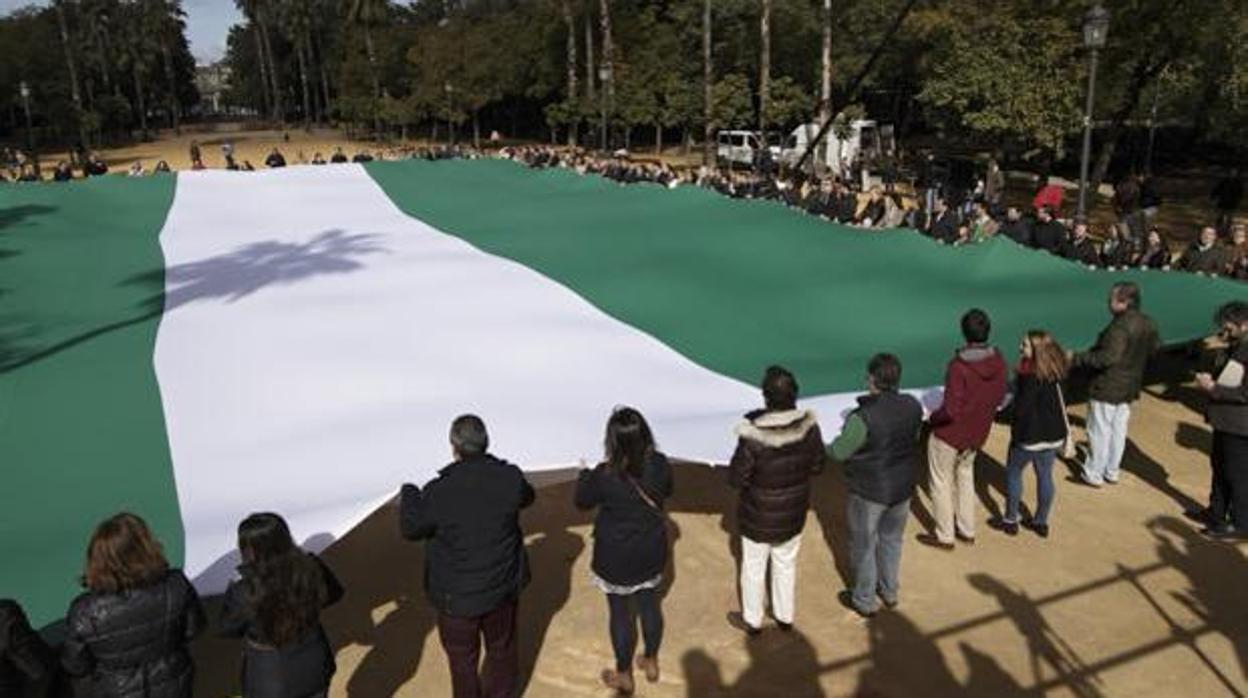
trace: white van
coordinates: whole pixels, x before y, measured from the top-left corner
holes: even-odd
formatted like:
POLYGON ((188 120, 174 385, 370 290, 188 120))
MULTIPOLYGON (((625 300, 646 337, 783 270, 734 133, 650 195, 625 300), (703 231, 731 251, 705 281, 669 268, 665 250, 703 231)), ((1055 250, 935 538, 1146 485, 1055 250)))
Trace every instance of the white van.
MULTIPOLYGON (((758 132, 743 130, 725 130, 718 132, 716 137, 717 145, 716 153, 717 163, 720 167, 754 166, 756 155, 764 145, 764 141, 758 132)), ((772 148, 773 157, 777 154, 777 149, 772 148)))
MULTIPOLYGON (((849 132, 843 140, 830 128, 820 145, 812 155, 815 163, 842 175, 848 174, 855 160, 861 157, 869 160, 884 154, 889 150, 885 136, 891 136, 891 126, 880 127, 875 120, 855 120, 849 124, 849 132)), ((797 166, 808 145, 818 134, 820 127, 819 123, 809 123, 797 127, 790 134, 780 152, 780 160, 789 167, 797 166)))

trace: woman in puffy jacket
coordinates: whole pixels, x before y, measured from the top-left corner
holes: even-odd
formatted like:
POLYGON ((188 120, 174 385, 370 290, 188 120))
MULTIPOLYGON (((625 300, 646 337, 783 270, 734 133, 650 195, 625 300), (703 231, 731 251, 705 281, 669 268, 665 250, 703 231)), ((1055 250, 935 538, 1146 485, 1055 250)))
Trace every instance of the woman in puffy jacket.
POLYGON ((242 682, 244 698, 316 698, 325 696, 336 667, 333 653, 320 621, 321 609, 340 600, 343 591, 336 577, 320 559, 295 545, 286 522, 277 513, 252 514, 239 525, 238 542, 242 563, 238 569, 241 577, 226 590, 222 623, 222 634, 243 638, 243 669, 242 682))
POLYGON ((169 568, 161 548, 144 521, 133 514, 121 513, 100 523, 89 543, 83 583, 87 591, 72 602, 67 615, 67 633, 61 661, 71 676, 86 678, 92 698, 191 698, 194 668, 188 645, 204 626, 204 615, 198 596, 181 571, 169 568))
POLYGON ((608 422, 605 442, 606 462, 580 474, 574 501, 581 509, 599 509, 595 520, 592 580, 608 597, 610 634, 615 656, 615 669, 602 671, 603 683, 625 696, 635 691, 632 670, 636 645, 636 622, 639 614, 645 649, 636 664, 650 682, 659 681, 658 652, 664 630, 659 603, 659 588, 668 556, 667 523, 662 507, 672 490, 671 468, 665 456, 656 449, 653 436, 643 416, 634 408, 622 407, 614 411, 608 422))

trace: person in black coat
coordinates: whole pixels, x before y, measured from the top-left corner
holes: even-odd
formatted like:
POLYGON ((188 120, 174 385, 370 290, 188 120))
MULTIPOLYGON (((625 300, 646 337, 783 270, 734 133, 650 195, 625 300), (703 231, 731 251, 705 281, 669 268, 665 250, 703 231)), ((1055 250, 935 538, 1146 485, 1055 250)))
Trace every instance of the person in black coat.
POLYGON ((1034 330, 1024 336, 1020 345, 1021 360, 1016 370, 1010 445, 1007 458, 1007 502, 1004 517, 990 521, 990 525, 1012 536, 1017 534, 1020 524, 1028 526, 1043 538, 1049 535, 1049 517, 1055 493, 1052 477, 1053 465, 1065 442, 1070 437, 1061 384, 1069 370, 1066 353, 1047 332, 1034 330), (1038 503, 1030 521, 1020 520, 1020 502, 1023 491, 1023 472, 1028 465, 1035 467, 1038 503))
POLYGON ((1053 217, 1052 212, 1046 208, 1041 208, 1037 214, 1037 222, 1032 231, 1032 237, 1033 247, 1049 252, 1056 255, 1060 255, 1063 246, 1067 239, 1067 231, 1064 225, 1053 217))
POLYGON ((730 463, 730 482, 739 492, 738 521, 742 540, 741 587, 741 615, 731 617, 733 625, 750 634, 758 634, 763 620, 764 583, 769 563, 771 568, 771 604, 774 617, 782 630, 790 630, 794 619, 796 578, 796 560, 809 505, 812 476, 822 471, 826 458, 817 418, 813 411, 797 408, 798 384, 793 375, 783 367, 773 366, 766 370, 762 383, 765 409, 750 412, 736 428, 738 442, 730 463))
POLYGON ((31 627, 24 612, 18 603, 10 599, 0 599, 0 696, 16 698, 43 698, 48 695, 55 673, 55 661, 52 652, 43 640, 31 627))
POLYGON ((948 206, 944 199, 937 198, 928 221, 928 235, 934 239, 946 244, 952 244, 958 240, 958 229, 961 223, 958 213, 948 206))
POLYGON ((665 456, 657 450, 648 424, 636 409, 626 407, 615 409, 608 422, 606 436, 606 461, 593 469, 580 472, 574 502, 580 509, 599 509, 595 519, 592 569, 594 582, 608 597, 610 633, 616 661, 615 669, 602 671, 602 680, 608 687, 628 694, 634 690, 632 668, 636 643, 636 614, 640 616, 645 649, 637 664, 651 683, 659 681, 658 652, 664 630, 658 591, 668 556, 667 523, 662 506, 673 490, 671 468, 665 456))
POLYGON ((1023 218, 1021 212, 1018 207, 1011 206, 1007 209, 1005 219, 1002 224, 999 233, 1012 240, 1019 245, 1030 247, 1033 245, 1033 234, 1031 222, 1023 218))
POLYGON ((1086 266, 1095 267, 1099 266, 1101 262, 1101 255, 1096 242, 1088 235, 1088 227, 1086 223, 1079 222, 1075 224, 1070 236, 1062 245, 1060 251, 1062 256, 1069 260, 1077 262, 1086 266))
POLYGON ((336 670, 334 655, 320 621, 320 610, 340 600, 343 594, 342 587, 330 569, 317 557, 301 550, 295 545, 286 522, 275 513, 252 514, 239 525, 238 544, 242 562, 238 569, 240 578, 230 583, 225 595, 221 625, 222 636, 243 638, 242 694, 247 698, 322 698, 327 695, 330 681, 336 670))
POLYGON ((93 698, 191 698, 194 668, 188 645, 204 628, 205 616, 197 594, 181 571, 169 568, 159 545, 143 520, 133 514, 123 513, 101 522, 90 541, 84 583, 88 591, 73 601, 67 615, 67 633, 61 661, 70 676, 87 678, 93 698))
POLYGON ((519 594, 529 581, 529 567, 518 513, 533 503, 536 494, 519 468, 487 453, 489 441, 484 423, 476 415, 463 415, 452 422, 450 438, 454 459, 422 490, 409 483, 401 489, 400 528, 405 539, 426 541, 425 592, 438 613, 438 630, 451 667, 454 696, 514 696, 519 685, 516 633, 516 610, 519 594), (483 692, 478 668, 482 636, 486 644, 485 673, 489 681, 483 692))

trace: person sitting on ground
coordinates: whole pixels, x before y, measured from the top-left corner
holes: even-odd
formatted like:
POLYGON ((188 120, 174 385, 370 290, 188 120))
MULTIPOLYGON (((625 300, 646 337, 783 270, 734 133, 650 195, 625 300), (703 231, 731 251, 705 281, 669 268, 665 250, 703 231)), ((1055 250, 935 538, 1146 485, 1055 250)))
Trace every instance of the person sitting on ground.
POLYGON ((72 602, 66 617, 66 637, 62 654, 63 667, 71 676, 88 678, 94 698, 131 698, 138 695, 165 698, 192 698, 194 664, 189 649, 190 642, 204 629, 205 617, 197 593, 181 571, 170 568, 157 541, 142 518, 123 512, 100 523, 89 543, 83 583, 87 591, 72 602))
POLYGON ((1022 217, 1020 209, 1015 206, 1010 206, 1006 211, 1005 221, 1000 226, 999 232, 1020 245, 1032 247, 1032 226, 1030 222, 1022 217))
POLYGON ((0 599, 0 696, 19 698, 48 698, 56 672, 55 656, 41 637, 31 626, 22 608, 16 601, 9 599, 0 599))
POLYGON ((154 173, 170 173, 171 169, 168 163, 164 160, 159 160, 154 170, 154 173))
POLYGON ((659 591, 668 557, 667 522, 662 503, 672 494, 672 471, 666 457, 656 448, 652 433, 642 414, 633 408, 620 407, 613 412, 606 427, 606 460, 594 469, 580 471, 574 501, 579 509, 597 509, 594 525, 591 576, 595 585, 607 596, 611 640, 615 656, 615 668, 602 671, 601 678, 607 687, 629 695, 635 690, 632 672, 636 647, 636 619, 640 617, 645 650, 635 661, 650 683, 659 681, 658 653, 664 631, 659 591))
POLYGON ((883 191, 878 185, 870 190, 868 198, 861 211, 855 219, 855 224, 862 227, 875 228, 881 227, 886 213, 883 191))
POLYGON ((132 177, 137 177, 144 176, 147 174, 142 161, 135 161, 128 169, 127 176, 132 177))
POLYGON ((516 635, 517 601, 531 577, 518 512, 532 504, 536 494, 519 468, 488 453, 489 440, 484 422, 473 414, 456 417, 449 432, 453 459, 423 490, 409 483, 402 486, 399 513, 401 534, 409 540, 425 540, 425 592, 438 614, 437 627, 450 664, 454 696, 514 696, 520 687, 516 635), (479 659, 483 636, 486 649, 484 666, 487 683, 483 692, 479 659))
POLYGON ((265 159, 264 164, 269 168, 279 168, 286 167, 287 163, 285 158, 278 149, 279 148, 274 147, 265 159))
POLYGON ((1137 268, 1146 269, 1169 270, 1171 266, 1171 253, 1160 232, 1157 228, 1151 228, 1147 236, 1144 247, 1139 253, 1134 264, 1137 268))
POLYGON ((864 617, 874 616, 881 599, 887 608, 895 608, 899 602, 899 571, 904 531, 916 482, 916 464, 924 409, 915 398, 899 392, 902 368, 897 356, 879 353, 869 361, 867 383, 869 394, 858 398, 858 406, 846 419, 842 432, 830 446, 830 455, 834 461, 845 464, 848 495, 847 508, 853 587, 837 595, 841 604, 864 617))
POLYGON ((928 235, 939 242, 951 244, 956 242, 958 238, 958 231, 960 224, 958 214, 949 206, 944 198, 938 197, 934 201, 934 207, 928 218, 928 235))
POLYGON ((796 563, 810 502, 811 478, 823 469, 826 458, 816 413, 796 407, 800 387, 792 373, 780 366, 771 366, 765 371, 762 382, 764 408, 747 413, 735 430, 739 439, 730 463, 730 484, 739 492, 738 509, 742 554, 740 574, 741 614, 729 616, 733 625, 751 635, 761 632, 766 592, 765 582, 770 562, 772 614, 781 630, 789 631, 795 619, 796 563))
POLYGON ((957 539, 971 545, 975 542, 976 496, 974 473, 975 461, 987 438, 998 409, 1004 400, 1007 386, 1007 366, 999 351, 989 344, 991 320, 985 311, 975 308, 962 315, 960 326, 965 345, 957 350, 947 366, 942 405, 929 418, 932 431, 928 445, 929 484, 935 526, 931 536, 921 537, 921 542, 943 549, 952 550, 957 539))
POLYGON ((315 152, 311 162, 312 165, 323 165, 327 163, 320 151, 315 152))
POLYGON ((1101 254, 1096 243, 1089 234, 1088 225, 1084 222, 1076 222, 1069 237, 1061 247, 1061 256, 1089 267, 1098 267, 1101 262, 1101 254))
POLYGON ((347 163, 348 159, 341 146, 335 148, 335 150, 331 157, 330 162, 334 164, 340 164, 347 163))
POLYGON ((109 171, 109 167, 102 159, 98 153, 92 152, 84 168, 84 176, 101 176, 105 174, 109 171))
POLYGON ((62 182, 71 181, 73 178, 73 171, 69 163, 61 159, 56 165, 53 175, 53 180, 57 182, 62 182))
POLYGON ((254 165, 248 160, 244 160, 241 167, 239 168, 243 171, 251 172, 255 171, 254 165))
POLYGON ((1219 243, 1216 229, 1210 225, 1201 229, 1198 240, 1193 243, 1178 261, 1177 269, 1204 275, 1217 276, 1224 273, 1228 260, 1227 249, 1219 243))
POLYGON ((976 243, 984 242, 995 236, 1000 229, 1000 225, 989 213, 987 204, 982 200, 973 203, 973 211, 970 222, 971 232, 971 240, 976 243))
POLYGON ((1043 538, 1047 538, 1050 532, 1049 519, 1055 492, 1052 477, 1053 464, 1070 435, 1062 386, 1068 371, 1066 353, 1046 331, 1032 329, 1020 341, 1020 360, 1015 372, 1010 440, 1006 464, 1007 500, 1004 516, 990 521, 991 526, 1012 536, 1017 535, 1020 525, 1030 528, 1043 538), (1029 464, 1034 467, 1037 486, 1037 505, 1031 518, 1024 521, 1020 515, 1020 504, 1023 492, 1023 471, 1029 464))
POLYGON ((242 694, 251 698, 286 698, 292 696, 326 696, 330 681, 336 670, 333 651, 320 621, 322 609, 337 602, 343 595, 342 587, 332 572, 317 556, 304 552, 294 542, 286 522, 276 513, 258 513, 249 516, 238 526, 239 578, 231 582, 225 593, 220 627, 223 636, 243 638, 242 694))
POLYGON ((1213 429, 1213 443, 1210 452, 1210 460, 1213 473, 1209 507, 1197 515, 1207 526, 1202 532, 1215 539, 1238 540, 1248 539, 1248 380, 1245 373, 1248 368, 1248 303, 1233 301, 1221 306, 1215 317, 1222 336, 1230 345, 1230 352, 1216 376, 1200 372, 1196 377, 1198 387, 1208 395, 1207 419, 1213 429))
POLYGON ((1032 238, 1033 246, 1037 249, 1043 250, 1055 255, 1060 255, 1061 249, 1067 238, 1067 228, 1053 216, 1053 210, 1043 206, 1037 213, 1037 222, 1032 231, 1032 238))
POLYGON ((374 160, 373 156, 366 150, 362 150, 352 157, 352 162, 357 163, 366 163, 374 160))
POLYGON ((38 182, 42 180, 39 172, 34 163, 27 162, 21 166, 21 172, 19 176, 19 181, 24 182, 38 182))
POLYGON ((1227 255, 1228 259, 1226 273, 1228 277, 1242 280, 1248 276, 1248 225, 1237 223, 1232 226, 1230 239, 1227 244, 1227 255))

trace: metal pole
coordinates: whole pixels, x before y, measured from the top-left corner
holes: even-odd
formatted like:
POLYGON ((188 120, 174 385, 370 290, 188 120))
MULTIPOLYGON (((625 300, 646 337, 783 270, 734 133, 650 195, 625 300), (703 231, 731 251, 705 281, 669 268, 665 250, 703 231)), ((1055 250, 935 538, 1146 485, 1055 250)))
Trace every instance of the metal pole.
POLYGON ((1161 90, 1161 81, 1159 80, 1154 93, 1154 97, 1149 120, 1149 132, 1144 173, 1151 175, 1153 157, 1155 141, 1157 115, 1159 103, 1159 98, 1161 90))
POLYGON ((1086 221, 1088 187, 1089 165, 1091 154, 1093 115, 1098 53, 1098 49, 1092 48, 1090 52, 1090 62, 1088 83, 1087 100, 1085 113, 1083 146, 1082 150, 1080 182, 1077 215, 1076 220, 1086 221))
POLYGON ((21 89, 26 125, 26 141, 27 155, 37 175, 40 171, 38 155, 35 151, 33 136, 33 126, 29 100, 30 92, 25 82, 21 82, 21 89))

